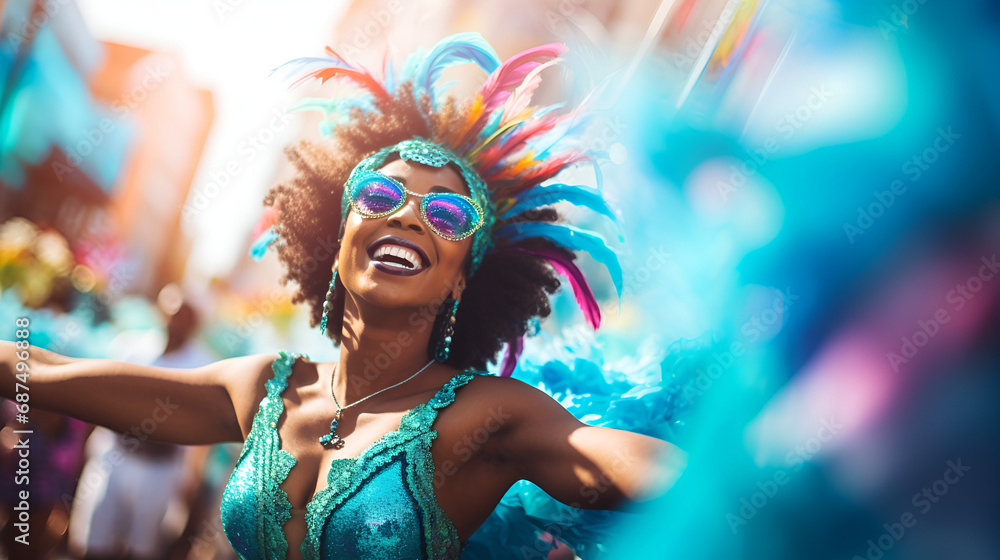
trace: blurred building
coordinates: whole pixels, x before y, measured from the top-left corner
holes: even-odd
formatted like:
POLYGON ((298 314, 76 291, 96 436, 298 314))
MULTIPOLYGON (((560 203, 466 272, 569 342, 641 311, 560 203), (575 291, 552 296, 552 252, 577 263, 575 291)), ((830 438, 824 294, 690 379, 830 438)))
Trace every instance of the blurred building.
POLYGON ((181 279, 190 245, 180 234, 180 208, 188 192, 215 113, 211 93, 195 86, 186 76, 177 56, 97 40, 90 34, 74 0, 47 3, 31 0, 15 0, 0 4, 0 68, 3 87, 0 97, 0 223, 16 215, 56 230, 68 239, 75 252, 91 252, 88 259, 105 281, 118 283, 116 290, 154 295, 164 283, 181 279), (98 250, 111 246, 121 247, 115 254, 98 250))

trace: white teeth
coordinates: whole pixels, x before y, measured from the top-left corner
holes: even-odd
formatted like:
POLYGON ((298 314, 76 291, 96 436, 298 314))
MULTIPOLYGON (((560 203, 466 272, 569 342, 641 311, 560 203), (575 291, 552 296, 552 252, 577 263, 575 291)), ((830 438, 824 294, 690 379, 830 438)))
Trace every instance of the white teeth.
MULTIPOLYGON (((421 261, 418 255, 411 250, 397 245, 385 244, 378 248, 373 255, 373 259, 376 259, 387 254, 401 258, 409 262, 409 269, 416 269, 421 261)), ((408 268, 397 263, 383 261, 383 264, 398 266, 402 268, 408 268)))

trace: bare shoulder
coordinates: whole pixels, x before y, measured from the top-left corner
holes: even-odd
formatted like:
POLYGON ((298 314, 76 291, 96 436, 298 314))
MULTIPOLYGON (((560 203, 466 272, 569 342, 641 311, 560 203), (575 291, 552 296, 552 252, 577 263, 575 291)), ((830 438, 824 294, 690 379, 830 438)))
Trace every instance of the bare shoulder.
POLYGON ((461 397, 457 398, 453 406, 472 418, 487 416, 505 418, 509 427, 526 418, 533 418, 539 415, 568 413, 563 406, 546 393, 536 387, 517 379, 492 375, 476 375, 463 390, 461 397))
POLYGON ((516 378, 487 374, 489 375, 479 375, 469 384, 476 386, 476 392, 481 393, 485 396, 491 396, 499 401, 525 403, 525 406, 530 407, 535 405, 552 403, 558 405, 552 397, 540 389, 516 378))
POLYGON ((476 375, 456 395, 456 399, 443 413, 443 421, 438 424, 437 429, 446 448, 453 453, 447 457, 473 475, 478 485, 501 484, 503 491, 517 480, 525 477, 525 451, 519 448, 529 445, 533 450, 548 442, 544 433, 563 426, 571 430, 581 424, 560 403, 543 391, 521 380, 493 375, 476 375))
POLYGON ((253 418, 261 401, 266 393, 266 381, 273 376, 273 362, 280 357, 276 354, 256 354, 223 360, 204 367, 212 369, 208 373, 216 377, 218 383, 224 386, 228 392, 244 438, 249 433, 253 418))
POLYGON ((257 354, 225 359, 203 367, 202 369, 210 370, 210 374, 215 376, 222 382, 228 385, 243 385, 247 383, 256 384, 256 380, 262 383, 272 374, 272 363, 280 357, 276 354, 257 354))

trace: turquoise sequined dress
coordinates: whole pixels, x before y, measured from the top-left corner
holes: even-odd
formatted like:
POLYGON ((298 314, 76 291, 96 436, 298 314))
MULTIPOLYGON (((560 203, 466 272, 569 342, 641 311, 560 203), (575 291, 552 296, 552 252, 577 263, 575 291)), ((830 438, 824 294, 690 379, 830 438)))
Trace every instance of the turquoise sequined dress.
MULTIPOLYGON (((485 372, 472 371, 458 374, 446 383, 429 402, 417 406, 404 416, 398 429, 385 435, 358 457, 333 459, 327 478, 328 487, 317 493, 307 505, 305 517, 307 532, 301 547, 304 560, 356 558, 458 559, 463 551, 454 525, 437 503, 433 489, 434 465, 429 447, 438 434, 430 428, 439 410, 454 401, 456 389, 485 372)), ((289 452, 282 450, 276 426, 284 408, 281 396, 298 355, 282 352, 273 365, 274 377, 267 382, 267 395, 263 398, 224 494, 221 514, 225 532, 237 553, 245 560, 285 559, 288 551, 283 525, 291 518, 291 506, 286 493, 279 487, 297 461, 289 452)))

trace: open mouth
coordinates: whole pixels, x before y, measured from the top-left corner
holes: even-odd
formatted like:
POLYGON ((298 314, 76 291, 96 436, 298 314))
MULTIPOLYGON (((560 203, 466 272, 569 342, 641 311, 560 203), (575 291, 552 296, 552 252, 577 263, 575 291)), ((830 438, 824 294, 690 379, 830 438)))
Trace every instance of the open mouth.
POLYGON ((368 252, 370 258, 375 267, 386 272, 407 275, 417 273, 428 267, 429 261, 425 253, 418 245, 395 236, 383 236, 369 245, 368 252))
POLYGON ((396 245, 386 244, 377 248, 372 259, 393 266, 397 266, 412 270, 422 267, 419 256, 411 250, 396 245))

